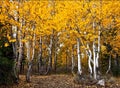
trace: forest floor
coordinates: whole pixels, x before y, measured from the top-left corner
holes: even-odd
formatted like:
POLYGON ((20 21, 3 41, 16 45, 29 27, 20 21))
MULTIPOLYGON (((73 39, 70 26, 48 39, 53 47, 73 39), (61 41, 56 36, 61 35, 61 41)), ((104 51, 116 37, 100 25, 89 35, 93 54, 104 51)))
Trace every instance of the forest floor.
POLYGON ((30 78, 33 80, 29 83, 28 84, 25 80, 25 76, 23 75, 20 76, 21 79, 19 84, 17 85, 10 86, 6 86, 0 87, 1 88, 120 88, 120 83, 116 83, 116 85, 112 85, 112 84, 109 86, 102 87, 94 85, 88 86, 89 85, 85 85, 75 84, 73 81, 73 77, 72 75, 62 74, 51 74, 53 75, 41 76, 34 75, 30 78))

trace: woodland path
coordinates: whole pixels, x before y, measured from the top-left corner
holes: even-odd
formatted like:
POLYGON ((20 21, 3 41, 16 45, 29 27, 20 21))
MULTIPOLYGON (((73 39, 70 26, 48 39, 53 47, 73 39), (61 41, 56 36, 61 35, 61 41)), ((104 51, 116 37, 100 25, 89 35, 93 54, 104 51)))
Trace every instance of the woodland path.
POLYGON ((22 81, 26 79, 25 78, 24 76, 21 76, 21 80, 20 84, 17 85, 19 86, 14 86, 11 88, 81 88, 80 85, 78 85, 74 83, 73 84, 73 79, 72 75, 58 74, 57 75, 53 75, 41 76, 32 76, 32 80, 31 83, 27 83, 24 81, 22 81))

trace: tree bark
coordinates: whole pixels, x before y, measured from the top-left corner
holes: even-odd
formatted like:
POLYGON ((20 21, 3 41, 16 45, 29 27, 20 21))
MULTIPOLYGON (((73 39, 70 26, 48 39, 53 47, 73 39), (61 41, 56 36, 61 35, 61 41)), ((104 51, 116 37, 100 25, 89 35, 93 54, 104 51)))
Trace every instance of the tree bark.
POLYGON ((101 36, 100 38, 101 30, 101 25, 99 23, 98 36, 98 45, 96 55, 97 53, 96 58, 96 62, 97 74, 100 74, 99 69, 99 62, 98 64, 100 56, 100 52, 101 42, 100 44, 101 36))
POLYGON ((74 44, 72 47, 72 69, 71 70, 73 74, 74 72, 75 63, 74 60, 74 44))
POLYGON ((80 40, 81 39, 77 38, 77 50, 78 62, 78 74, 81 75, 82 73, 81 62, 80 49, 80 40))
MULTIPOLYGON (((15 79, 15 80, 18 84, 18 77, 19 79, 17 72, 17 64, 18 54, 17 50, 18 46, 17 42, 18 44, 17 36, 18 38, 17 33, 18 30, 17 26, 13 25, 12 26, 12 38, 15 39, 16 39, 16 41, 12 43, 13 50, 14 56, 15 57, 14 60, 14 64, 13 68, 15 79)), ((17 21, 18 21, 18 19, 17 14, 18 14, 16 10, 14 10, 14 20, 17 21)), ((11 0, 9 1, 13 3, 13 0, 11 0)), ((18 6, 16 6, 16 9, 18 9, 18 6)))
POLYGON ((52 69, 52 51, 53 39, 53 35, 50 35, 50 39, 49 50, 49 58, 47 71, 45 74, 49 74, 47 73, 50 72, 52 69))
MULTIPOLYGON (((96 50, 96 44, 95 43, 96 39, 94 39, 93 42, 93 48, 92 46, 93 50, 93 64, 94 62, 93 66, 93 70, 94 74, 93 75, 94 79, 97 79, 97 73, 96 68, 97 64, 96 66, 97 63, 96 58, 97 54, 96 56, 96 52, 97 48, 96 50)), ((95 22, 93 20, 93 29, 95 35, 95 22)))
MULTIPOLYGON (((34 32, 32 47, 32 54, 31 61, 29 58, 28 69, 26 77, 26 81, 29 82, 31 81, 30 77, 31 75, 33 62, 35 53, 35 40, 36 36, 34 32)), ((29 55, 28 57, 30 57, 29 55)), ((30 55, 30 52, 29 53, 30 55)))
POLYGON ((93 67, 94 75, 94 79, 97 79, 97 75, 96 68, 96 51, 95 47, 96 49, 94 42, 93 43, 93 64, 94 62, 93 67))
POLYGON ((40 46, 38 59, 38 72, 41 73, 42 60, 42 37, 40 35, 40 46))
MULTIPOLYGON (((31 64, 30 61, 30 42, 29 39, 26 43, 27 53, 27 58, 29 62, 28 63, 28 67, 29 67, 28 71, 30 71, 30 67, 29 64, 31 64)), ((26 81, 29 81, 30 80, 29 75, 30 72, 27 72, 26 79, 26 81)))
POLYGON ((20 69, 22 58, 22 51, 23 53, 22 49, 23 45, 22 40, 22 31, 21 33, 22 29, 22 19, 19 20, 21 21, 19 21, 21 25, 20 26, 19 30, 18 31, 18 35, 19 47, 19 51, 17 52, 19 52, 17 64, 17 73, 19 79, 20 69))
POLYGON ((88 60, 88 64, 90 72, 90 77, 92 77, 93 71, 93 67, 92 69, 91 62, 93 65, 92 54, 92 53, 90 49, 88 43, 87 45, 88 51, 88 55, 89 59, 88 60))
POLYGON ((109 58, 109 62, 108 71, 107 69, 106 74, 108 74, 110 72, 111 68, 111 54, 110 54, 109 58))
POLYGON ((54 54, 54 69, 56 73, 57 65, 57 41, 55 41, 54 54))

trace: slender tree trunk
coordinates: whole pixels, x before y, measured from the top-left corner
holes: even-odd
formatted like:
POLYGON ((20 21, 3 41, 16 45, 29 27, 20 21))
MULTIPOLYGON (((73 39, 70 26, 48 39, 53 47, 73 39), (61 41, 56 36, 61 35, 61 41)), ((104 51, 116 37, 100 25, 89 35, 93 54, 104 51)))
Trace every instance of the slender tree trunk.
POLYGON ((55 51, 55 54, 54 59, 55 57, 54 62, 54 69, 56 73, 57 65, 57 53, 55 51))
POLYGON ((14 63, 13 70, 16 81, 17 83, 18 81, 16 69, 16 64, 18 55, 17 50, 17 42, 13 43, 12 44, 14 56, 14 63))
POLYGON ((74 44, 72 47, 72 69, 71 70, 73 74, 74 72, 74 68, 75 64, 74 59, 74 44))
MULTIPOLYGON (((28 66, 31 66, 29 64, 31 64, 30 61, 30 43, 29 39, 26 43, 27 53, 27 58, 29 62, 28 62, 28 66)), ((27 72, 26 79, 26 81, 29 81, 30 80, 29 75, 30 72, 27 72)), ((30 69, 27 70, 30 71, 30 69)))
POLYGON ((55 41, 54 54, 54 69, 56 73, 57 63, 57 41, 55 41))
POLYGON ((49 74, 47 73, 50 72, 52 69, 52 51, 53 39, 53 35, 50 35, 50 39, 49 50, 49 58, 47 71, 45 74, 49 74))
POLYGON ((101 40, 100 36, 101 32, 101 27, 99 23, 98 36, 98 42, 97 53, 96 51, 97 54, 96 59, 96 63, 97 73, 99 73, 100 75, 99 68, 99 64, 98 61, 99 63, 100 53, 100 49, 101 45, 100 40, 101 40))
POLYGON ((66 61, 64 62, 66 62, 65 66, 66 64, 65 69, 66 67, 66 71, 67 73, 67 68, 68 56, 68 50, 67 52, 68 48, 66 51, 66 61))
POLYGON ((96 51, 95 47, 96 49, 95 44, 93 41, 93 59, 94 63, 93 66, 94 64, 93 68, 94 74, 94 79, 97 79, 97 75, 96 68, 96 51))
MULTIPOLYGON (((50 35, 50 39, 49 52, 49 59, 47 71, 45 74, 46 74, 52 70, 52 53, 53 39, 53 35, 54 29, 52 29, 52 34, 50 35)), ((55 4, 54 0, 50 0, 48 3, 48 6, 53 8, 50 13, 52 17, 55 15, 55 4)))
POLYGON ((82 73, 81 62, 80 49, 80 39, 78 37, 77 42, 77 50, 78 62, 78 74, 81 75, 82 73))
POLYGON ((51 34, 50 45, 49 49, 50 47, 49 52, 49 70, 53 69, 52 68, 52 50, 53 40, 53 36, 51 34))
POLYGON ((38 59, 38 72, 41 73, 42 60, 42 37, 40 35, 40 47, 38 59))
MULTIPOLYGON (((26 81, 29 82, 31 81, 30 78, 32 70, 33 61, 35 53, 35 36, 36 36, 34 32, 32 47, 32 56, 30 61, 29 59, 28 68, 28 69, 26 77, 26 81)), ((28 55, 28 57, 29 57, 29 56, 28 55)))
POLYGON ((88 60, 88 64, 90 72, 90 77, 92 77, 93 71, 93 67, 92 69, 91 62, 93 65, 92 54, 92 53, 90 49, 88 43, 87 45, 88 51, 88 55, 89 59, 88 60))
POLYGON ((107 69, 106 74, 108 74, 110 72, 111 68, 111 54, 110 54, 109 58, 109 62, 108 71, 107 69))
MULTIPOLYGON (((94 77, 93 76, 93 68, 92 64, 94 64, 92 57, 92 55, 93 57, 92 52, 90 48, 90 44, 88 43, 87 42, 87 47, 86 52, 88 56, 88 65, 90 74, 90 78, 94 77)), ((84 33, 85 35, 86 38, 86 32, 84 33)), ((85 46, 84 43, 83 45, 85 46)))
POLYGON ((20 19, 20 23, 21 23, 20 27, 18 31, 18 35, 19 47, 19 52, 17 64, 17 74, 19 79, 20 69, 22 58, 22 51, 23 53, 22 49, 23 45, 22 40, 22 31, 21 33, 22 29, 22 19, 20 19))
POLYGON ((22 42, 22 51, 21 64, 20 69, 20 73, 23 73, 24 71, 24 64, 25 60, 24 53, 24 44, 22 42))
MULTIPOLYGON (((15 80, 18 84, 18 80, 17 69, 17 63, 16 65, 18 57, 17 47, 18 49, 18 45, 17 42, 18 44, 17 37, 17 33, 18 29, 17 26, 13 25, 12 26, 12 35, 13 39, 16 39, 16 42, 12 43, 13 50, 14 56, 15 57, 14 60, 14 64, 13 68, 15 79, 15 80)), ((16 10, 14 10, 14 17, 15 21, 19 21, 18 20, 17 14, 18 14, 16 10)), ((9 1, 13 3, 13 0, 11 0, 9 1)), ((18 6, 16 6, 16 9, 18 9, 18 6)))
MULTIPOLYGON (((96 44, 95 43, 96 39, 94 39, 93 42, 93 64, 94 62, 93 66, 93 70, 94 74, 93 75, 94 79, 97 79, 97 76, 96 65, 97 67, 96 63, 97 65, 96 61, 97 63, 96 58, 97 56, 96 53, 97 48, 96 50, 96 44)), ((95 33, 95 22, 93 20, 93 25, 94 35, 95 33)))
POLYGON ((116 52, 116 54, 117 66, 119 69, 119 56, 116 52))

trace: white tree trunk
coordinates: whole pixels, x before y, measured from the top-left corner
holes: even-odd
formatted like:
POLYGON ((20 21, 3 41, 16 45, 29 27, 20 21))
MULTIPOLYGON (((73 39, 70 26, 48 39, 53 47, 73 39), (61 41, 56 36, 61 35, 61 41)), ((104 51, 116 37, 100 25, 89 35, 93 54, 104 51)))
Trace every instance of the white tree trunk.
POLYGON ((93 62, 94 60, 93 64, 94 62, 93 67, 94 75, 94 79, 97 79, 97 75, 96 68, 96 49, 94 41, 93 44, 93 62))
POLYGON ((22 51, 23 53, 22 49, 23 45, 22 40, 22 32, 21 34, 22 28, 22 19, 19 20, 21 21, 19 21, 21 25, 20 26, 19 30, 18 31, 18 35, 19 47, 19 52, 18 50, 19 54, 17 64, 17 68, 18 72, 17 70, 18 78, 19 78, 20 69, 22 58, 22 51))
MULTIPOLYGON (((27 59, 28 59, 28 61, 30 62, 30 43, 29 40, 25 43, 26 44, 26 49, 27 49, 27 59)), ((29 81, 30 79, 29 79, 29 75, 31 75, 29 74, 30 72, 27 72, 27 75, 26 75, 26 81, 29 81)), ((30 69, 28 68, 28 71, 30 71, 30 69)), ((29 62, 28 64, 30 64, 29 62)), ((29 65, 28 65, 29 66, 29 65)))
POLYGON ((100 61, 98 61, 100 57, 100 49, 101 45, 100 40, 101 28, 100 24, 99 26, 98 37, 98 49, 96 59, 96 65, 98 69, 99 67, 99 63, 98 62, 100 61))
POLYGON ((32 45, 32 56, 30 61, 29 59, 28 68, 28 69, 26 77, 26 81, 28 82, 32 81, 30 79, 32 68, 33 61, 35 53, 35 37, 36 37, 35 33, 34 33, 32 45))
POLYGON ((88 60, 88 64, 90 72, 90 78, 92 76, 93 70, 91 64, 92 63, 93 65, 92 54, 92 53, 90 49, 88 43, 87 45, 88 51, 88 55, 89 59, 88 60))
POLYGON ((49 60, 48 65, 47 74, 52 68, 52 51, 53 39, 53 35, 50 35, 50 39, 49 50, 49 60))
POLYGON ((72 70, 71 68, 73 74, 74 71, 74 65, 75 67, 74 58, 74 44, 72 47, 72 70))
POLYGON ((49 60, 48 63, 47 72, 44 74, 48 74, 48 71, 49 73, 52 69, 52 53, 53 43, 53 39, 54 29, 52 29, 52 34, 50 36, 50 43, 48 47, 48 51, 49 57, 48 55, 49 60))
POLYGON ((108 71, 107 69, 106 74, 108 74, 108 73, 111 69, 111 54, 110 54, 109 58, 109 62, 108 71))
POLYGON ((78 37, 77 42, 77 49, 78 61, 78 74, 81 75, 82 73, 81 62, 80 49, 80 39, 78 37))
MULTIPOLYGON (((93 73, 94 79, 97 79, 97 76, 96 65, 97 67, 96 63, 97 65, 96 60, 97 55, 96 54, 96 49, 97 51, 95 43, 96 39, 94 39, 93 42, 93 69, 94 75, 93 73)), ((93 20, 93 29, 95 35, 95 22, 93 20)))
POLYGON ((34 32, 33 40, 32 49, 33 47, 32 52, 32 59, 30 60, 33 60, 35 55, 35 48, 36 38, 36 34, 34 32))
POLYGON ((26 52, 28 61, 30 60, 30 41, 29 40, 24 44, 26 44, 27 54, 26 52))
MULTIPOLYGON (((18 49, 17 38, 17 28, 18 30, 17 26, 13 25, 12 26, 12 38, 17 40, 15 41, 17 42, 12 43, 13 50, 14 56, 15 57, 14 60, 14 67, 13 68, 14 74, 16 78, 16 82, 18 82, 18 78, 17 69, 17 63, 16 65, 18 57, 17 47, 18 49)), ((14 10, 14 18, 16 22, 18 19, 17 14, 18 14, 16 10, 14 10)), ((9 1, 13 3, 13 0, 11 0, 9 1)), ((18 9, 18 6, 16 6, 16 9, 18 9)))

